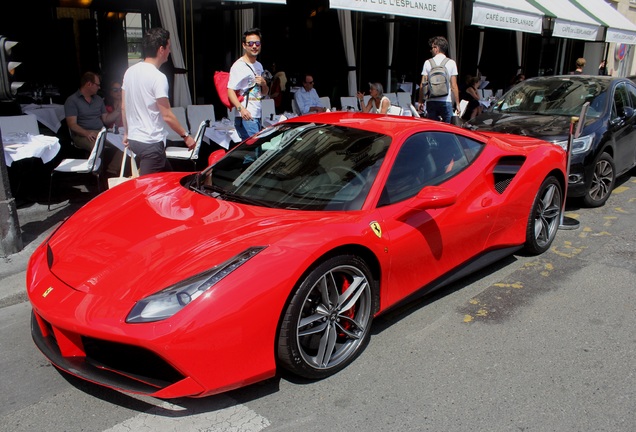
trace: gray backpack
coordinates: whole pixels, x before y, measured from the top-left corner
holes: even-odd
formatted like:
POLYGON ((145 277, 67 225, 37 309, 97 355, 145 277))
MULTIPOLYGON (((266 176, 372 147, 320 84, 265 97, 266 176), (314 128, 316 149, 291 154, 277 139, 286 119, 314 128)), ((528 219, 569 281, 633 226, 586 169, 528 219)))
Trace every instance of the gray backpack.
POLYGON ((428 76, 428 83, 429 97, 443 97, 449 95, 449 80, 447 71, 445 66, 449 59, 450 58, 445 58, 438 66, 433 57, 429 61, 431 65, 431 70, 428 76))

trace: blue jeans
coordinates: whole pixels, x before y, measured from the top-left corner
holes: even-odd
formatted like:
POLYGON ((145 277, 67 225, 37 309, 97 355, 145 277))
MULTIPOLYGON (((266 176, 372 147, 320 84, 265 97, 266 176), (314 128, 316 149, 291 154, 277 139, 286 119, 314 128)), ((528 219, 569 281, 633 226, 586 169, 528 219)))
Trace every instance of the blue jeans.
POLYGON ((242 141, 257 133, 262 129, 261 124, 261 119, 244 120, 242 117, 238 116, 235 119, 235 128, 242 141))
POLYGON ((452 107, 452 103, 448 102, 434 101, 426 101, 427 119, 437 120, 439 121, 441 117, 442 122, 450 123, 453 113, 452 107))

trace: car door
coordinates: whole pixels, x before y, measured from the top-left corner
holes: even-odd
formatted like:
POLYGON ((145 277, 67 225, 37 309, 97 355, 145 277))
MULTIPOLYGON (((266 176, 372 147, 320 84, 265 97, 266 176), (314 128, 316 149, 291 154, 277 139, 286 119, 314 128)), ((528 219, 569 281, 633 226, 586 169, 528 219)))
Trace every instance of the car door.
POLYGON ((634 105, 632 104, 630 92, 632 85, 627 83, 620 83, 615 89, 613 100, 614 102, 610 124, 610 128, 615 149, 614 160, 617 174, 625 172, 634 165, 634 155, 636 144, 636 117, 634 114, 634 105))
POLYGON ((390 267, 388 285, 391 289, 381 294, 385 306, 400 300, 478 254, 482 251, 490 233, 497 213, 493 200, 486 197, 493 193, 486 183, 484 172, 485 168, 472 163, 485 144, 451 133, 430 131, 415 134, 404 142, 394 162, 378 204, 378 213, 382 215, 382 231, 388 238, 389 245, 387 251, 390 257, 390 267), (457 195, 456 203, 448 207, 418 211, 403 216, 405 202, 427 186, 438 186, 446 188, 457 195))
MULTIPOLYGON (((624 144, 621 153, 625 159, 626 167, 628 169, 636 164, 636 118, 632 118, 624 144)), ((636 113, 636 85, 630 82, 625 84, 625 87, 629 95, 630 106, 636 113)))

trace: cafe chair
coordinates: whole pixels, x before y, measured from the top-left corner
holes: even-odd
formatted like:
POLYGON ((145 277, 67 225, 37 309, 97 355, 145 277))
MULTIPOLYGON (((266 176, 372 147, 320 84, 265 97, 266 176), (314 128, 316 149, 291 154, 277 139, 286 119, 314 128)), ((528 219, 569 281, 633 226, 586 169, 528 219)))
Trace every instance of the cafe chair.
POLYGON ((330 110, 332 106, 331 103, 330 99, 328 96, 324 96, 319 98, 320 101, 322 106, 325 108, 330 110))
POLYGON ((101 178, 100 178, 102 162, 101 156, 105 143, 107 132, 107 130, 104 126, 100 131, 88 159, 63 159, 58 166, 52 169, 49 187, 48 206, 48 210, 50 210, 51 200, 51 196, 54 174, 59 173, 90 174, 97 176, 97 186, 98 192, 101 192, 101 178))
POLYGON ((194 149, 190 149, 186 147, 176 146, 170 146, 166 147, 166 156, 170 159, 190 161, 193 163, 194 170, 196 171, 196 165, 205 130, 205 129, 211 125, 209 120, 203 120, 200 124, 194 139, 195 143, 194 149))
POLYGON ((403 108, 397 105, 391 105, 388 110, 387 113, 388 115, 392 115, 399 116, 403 115, 403 108))
POLYGON ((292 109, 293 113, 300 117, 301 114, 300 109, 295 99, 292 99, 291 101, 292 109))
POLYGON ((193 130, 200 125, 202 121, 209 120, 210 124, 213 124, 215 121, 215 112, 214 105, 187 105, 186 111, 188 123, 190 130, 193 130))
MULTIPOLYGON (((187 129, 188 125, 186 115, 186 109, 183 107, 171 107, 172 111, 181 125, 187 129)), ((184 139, 178 133, 174 131, 164 122, 165 130, 169 133, 166 139, 170 141, 179 142, 183 143, 184 139)))
POLYGON ((341 105, 341 109, 344 111, 354 110, 355 111, 360 111, 360 109, 358 105, 358 101, 357 97, 353 96, 345 96, 340 98, 341 105))
POLYGON ((25 132, 35 136, 40 134, 38 123, 36 116, 31 114, 24 114, 26 115, 4 116, 0 116, 0 129, 5 137, 6 136, 11 133, 18 133, 25 132))
POLYGON ((276 116, 275 103, 273 99, 264 99, 261 101, 262 117, 262 122, 264 127, 270 126, 276 122, 276 116))

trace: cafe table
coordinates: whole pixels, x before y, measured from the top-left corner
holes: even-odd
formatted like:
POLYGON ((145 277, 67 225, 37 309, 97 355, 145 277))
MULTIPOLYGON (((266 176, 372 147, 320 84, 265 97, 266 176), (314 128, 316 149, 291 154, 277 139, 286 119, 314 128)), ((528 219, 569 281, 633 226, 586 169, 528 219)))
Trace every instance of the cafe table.
POLYGON ((45 164, 53 160, 60 150, 61 146, 58 138, 53 136, 37 135, 33 135, 26 133, 21 132, 17 133, 10 133, 2 136, 3 142, 4 154, 6 166, 10 167, 13 162, 23 159, 32 158, 40 158, 45 164))
POLYGON ((60 104, 35 104, 22 104, 21 109, 24 114, 31 114, 35 115, 39 123, 40 123, 55 133, 57 133, 61 126, 61 122, 65 117, 64 106, 60 104))
POLYGON ((219 121, 214 123, 205 129, 204 137, 216 143, 227 150, 232 142, 239 143, 241 139, 233 125, 219 121))

